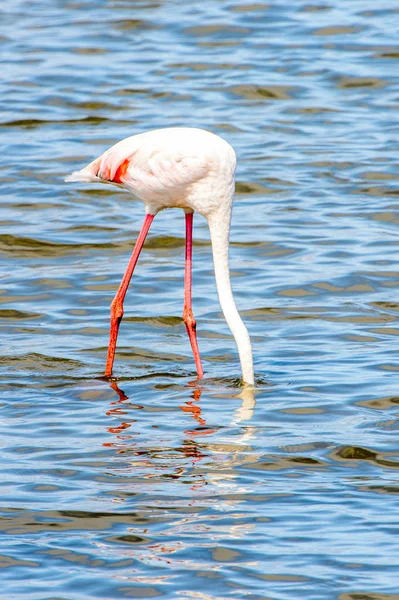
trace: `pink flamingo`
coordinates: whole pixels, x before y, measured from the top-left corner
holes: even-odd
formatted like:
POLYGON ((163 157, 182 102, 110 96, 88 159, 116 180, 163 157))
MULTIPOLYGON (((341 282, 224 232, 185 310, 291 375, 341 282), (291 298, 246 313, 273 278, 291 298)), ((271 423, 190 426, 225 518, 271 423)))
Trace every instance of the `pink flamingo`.
POLYGON ((135 194, 145 204, 146 216, 127 268, 111 306, 110 335, 105 373, 105 377, 111 377, 119 327, 124 313, 123 302, 141 250, 152 222, 156 214, 166 208, 176 207, 184 209, 186 224, 186 238, 183 317, 193 352, 198 378, 204 375, 196 335, 196 324, 192 309, 192 242, 193 210, 207 219, 210 231, 217 288, 222 311, 237 344, 244 382, 254 386, 254 377, 251 345, 248 332, 240 317, 232 294, 228 263, 229 239, 236 159, 234 150, 225 140, 205 130, 181 127, 155 130, 129 137, 117 143, 83 169, 68 176, 66 181, 111 183, 135 194))

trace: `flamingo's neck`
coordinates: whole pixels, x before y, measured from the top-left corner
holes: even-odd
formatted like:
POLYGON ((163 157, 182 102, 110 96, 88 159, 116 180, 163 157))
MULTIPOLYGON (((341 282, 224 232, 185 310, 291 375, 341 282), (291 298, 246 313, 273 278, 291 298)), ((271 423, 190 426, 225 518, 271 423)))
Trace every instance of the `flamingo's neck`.
POLYGON ((252 351, 251 344, 248 332, 238 312, 231 289, 228 253, 229 255, 229 239, 231 212, 230 207, 224 213, 220 214, 215 213, 208 217, 211 238, 216 282, 221 307, 228 325, 235 339, 239 354, 241 364, 243 380, 246 384, 254 385, 254 377, 252 351))

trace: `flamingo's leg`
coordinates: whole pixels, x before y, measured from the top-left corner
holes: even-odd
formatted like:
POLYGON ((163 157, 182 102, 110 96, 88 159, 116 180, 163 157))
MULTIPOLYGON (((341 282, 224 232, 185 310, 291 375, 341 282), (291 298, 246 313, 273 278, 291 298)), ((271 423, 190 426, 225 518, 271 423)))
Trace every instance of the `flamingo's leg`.
POLYGON ((138 237, 125 273, 117 292, 111 304, 111 308, 110 335, 105 373, 105 377, 111 377, 118 333, 120 323, 124 314, 123 305, 124 299, 135 267, 148 232, 155 215, 147 214, 138 237))
POLYGON ((193 217, 193 212, 189 212, 185 214, 186 224, 186 242, 185 257, 184 296, 184 303, 183 318, 187 331, 193 352, 198 378, 202 378, 203 374, 204 374, 201 362, 196 333, 196 322, 193 315, 192 306, 192 239, 193 217))

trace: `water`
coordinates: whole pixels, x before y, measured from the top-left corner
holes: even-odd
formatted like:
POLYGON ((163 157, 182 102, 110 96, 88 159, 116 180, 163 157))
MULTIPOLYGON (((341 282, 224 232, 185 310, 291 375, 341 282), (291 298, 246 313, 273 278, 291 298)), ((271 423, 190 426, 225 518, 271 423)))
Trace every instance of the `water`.
POLYGON ((397 135, 398 84, 397 6, 391 1, 339 0, 335 2, 163 1, 9 1, 2 6, 1 111, 3 196, 0 244, 2 263, 1 298, 1 554, 2 599, 177 598, 207 600, 246 598, 253 600, 393 600, 399 598, 398 555, 398 276, 398 202, 397 135), (118 139, 152 128, 187 124, 210 129, 230 141, 238 153, 237 194, 232 228, 231 267, 235 296, 253 341, 257 381, 256 395, 241 392, 237 352, 218 305, 206 222, 195 218, 194 306, 206 376, 199 384, 181 316, 183 301, 184 217, 180 210, 163 212, 155 221, 127 297, 112 384, 101 380, 108 339, 109 305, 124 270, 144 215, 141 202, 114 188, 64 184, 64 175, 86 164, 118 139))

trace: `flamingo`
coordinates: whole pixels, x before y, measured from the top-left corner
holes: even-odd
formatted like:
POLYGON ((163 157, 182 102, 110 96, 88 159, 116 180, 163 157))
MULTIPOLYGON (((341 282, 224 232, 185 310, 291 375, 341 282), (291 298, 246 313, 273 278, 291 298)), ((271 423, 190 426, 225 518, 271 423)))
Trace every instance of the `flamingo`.
POLYGON ((251 344, 248 332, 237 310, 231 288, 228 262, 229 240, 236 160, 234 149, 222 138, 206 130, 183 127, 174 127, 154 130, 132 136, 118 142, 84 168, 67 176, 65 181, 109 183, 125 189, 141 199, 145 206, 146 215, 122 281, 111 304, 110 335, 104 376, 111 379, 119 326, 124 313, 123 306, 125 296, 139 256, 154 217, 163 209, 177 207, 184 210, 186 230, 183 318, 192 348, 198 379, 204 375, 196 334, 196 323, 192 309, 192 235, 194 210, 205 218, 209 225, 216 281, 219 299, 224 316, 237 344, 244 384, 254 386, 254 376, 251 344))

